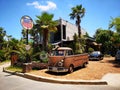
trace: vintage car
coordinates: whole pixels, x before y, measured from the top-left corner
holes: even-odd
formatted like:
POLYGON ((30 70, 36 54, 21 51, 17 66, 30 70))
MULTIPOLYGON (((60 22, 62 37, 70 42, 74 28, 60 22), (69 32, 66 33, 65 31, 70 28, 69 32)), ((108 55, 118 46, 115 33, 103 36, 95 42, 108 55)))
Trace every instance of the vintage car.
POLYGON ((89 58, 89 60, 102 60, 104 56, 100 51, 92 51, 94 52, 90 53, 89 58))
POLYGON ((115 56, 115 60, 118 61, 120 61, 120 50, 118 50, 115 56))
POLYGON ((48 66, 48 71, 57 72, 67 72, 71 73, 75 70, 73 69, 80 66, 83 67, 87 66, 85 65, 88 64, 88 59, 89 61, 88 54, 87 53, 75 55, 73 54, 73 50, 71 48, 67 47, 59 47, 55 49, 54 49, 49 57, 48 66))

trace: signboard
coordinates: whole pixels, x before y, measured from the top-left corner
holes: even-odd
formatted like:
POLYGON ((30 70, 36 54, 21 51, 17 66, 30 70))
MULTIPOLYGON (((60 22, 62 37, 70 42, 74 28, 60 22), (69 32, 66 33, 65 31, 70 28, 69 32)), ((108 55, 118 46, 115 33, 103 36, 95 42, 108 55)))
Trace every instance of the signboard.
POLYGON ((31 46, 30 45, 26 45, 25 48, 27 51, 30 50, 31 46))
POLYGON ((29 30, 33 28, 33 22, 32 18, 26 15, 22 17, 21 20, 21 25, 22 25, 24 29, 29 30))

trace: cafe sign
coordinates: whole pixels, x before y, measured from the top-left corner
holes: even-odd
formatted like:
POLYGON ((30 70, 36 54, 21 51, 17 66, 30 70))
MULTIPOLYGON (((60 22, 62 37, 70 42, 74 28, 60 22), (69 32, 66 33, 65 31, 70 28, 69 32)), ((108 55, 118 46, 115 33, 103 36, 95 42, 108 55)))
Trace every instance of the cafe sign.
POLYGON ((22 16, 21 21, 20 19, 21 24, 24 29, 29 30, 33 28, 33 22, 32 18, 26 15, 24 16, 22 16))

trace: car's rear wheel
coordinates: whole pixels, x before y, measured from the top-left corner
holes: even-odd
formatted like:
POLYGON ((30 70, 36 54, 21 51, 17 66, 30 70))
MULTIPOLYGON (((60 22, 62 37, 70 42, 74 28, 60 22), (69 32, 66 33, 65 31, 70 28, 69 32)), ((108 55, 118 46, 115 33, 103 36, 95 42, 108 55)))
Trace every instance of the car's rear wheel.
POLYGON ((85 68, 87 65, 87 63, 84 63, 82 67, 85 68))

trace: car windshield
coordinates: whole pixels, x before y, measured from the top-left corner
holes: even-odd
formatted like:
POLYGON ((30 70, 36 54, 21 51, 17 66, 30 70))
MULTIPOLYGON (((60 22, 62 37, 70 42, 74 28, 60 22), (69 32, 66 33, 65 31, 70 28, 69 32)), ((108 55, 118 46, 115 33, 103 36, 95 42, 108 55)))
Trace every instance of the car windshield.
POLYGON ((55 56, 64 56, 64 51, 62 50, 56 50, 51 52, 53 53, 50 55, 55 56))

